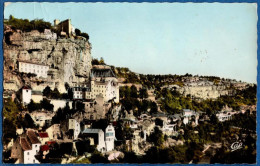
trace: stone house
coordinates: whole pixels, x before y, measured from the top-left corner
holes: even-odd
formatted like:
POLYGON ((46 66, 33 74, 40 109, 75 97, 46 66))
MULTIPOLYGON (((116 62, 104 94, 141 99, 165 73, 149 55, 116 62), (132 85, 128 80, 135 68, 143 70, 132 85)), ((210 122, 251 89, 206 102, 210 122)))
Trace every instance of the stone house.
POLYGON ((73 131, 73 136, 72 137, 74 140, 78 138, 79 135, 81 130, 80 129, 80 125, 78 121, 74 119, 69 119, 69 125, 68 129, 72 131, 73 131))
POLYGON ((217 117, 220 122, 225 122, 223 121, 231 120, 232 119, 232 115, 234 115, 229 112, 218 112, 220 113, 216 114, 217 117))
POLYGON ((165 134, 170 136, 177 135, 177 124, 168 124, 167 122, 163 122, 162 132, 165 134))
POLYGON ((85 137, 94 139, 94 145, 97 145, 97 150, 101 152, 105 152, 105 147, 104 132, 103 133, 102 129, 92 129, 86 128, 88 129, 84 129, 82 132, 83 137, 85 137))
POLYGON ((107 103, 105 103, 104 99, 105 98, 100 95, 96 95, 98 96, 93 100, 84 101, 83 103, 85 104, 85 109, 84 118, 90 120, 96 120, 105 118, 106 112, 107 114, 108 108, 111 106, 107 103))
POLYGON ((51 126, 47 129, 46 128, 46 132, 47 132, 50 139, 51 140, 57 140, 60 136, 61 138, 61 133, 60 124, 54 124, 51 126))
POLYGON ((182 118, 183 118, 183 122, 185 125, 192 122, 193 121, 195 122, 195 126, 199 125, 198 124, 199 117, 199 113, 194 111, 194 110, 187 109, 183 109, 182 118))
POLYGON ((30 164, 35 164, 40 162, 34 157, 36 156, 40 149, 41 143, 38 139, 37 137, 37 133, 33 130, 29 129, 24 134, 19 136, 16 140, 12 148, 11 153, 11 158, 16 159, 17 159, 15 163, 30 164))
POLYGON ((97 129, 85 128, 81 133, 83 138, 90 138, 94 139, 94 144, 97 145, 97 150, 103 153, 104 152, 108 152, 114 150, 114 141, 116 140, 115 135, 115 131, 113 125, 109 124, 105 130, 105 132, 101 129, 97 129))

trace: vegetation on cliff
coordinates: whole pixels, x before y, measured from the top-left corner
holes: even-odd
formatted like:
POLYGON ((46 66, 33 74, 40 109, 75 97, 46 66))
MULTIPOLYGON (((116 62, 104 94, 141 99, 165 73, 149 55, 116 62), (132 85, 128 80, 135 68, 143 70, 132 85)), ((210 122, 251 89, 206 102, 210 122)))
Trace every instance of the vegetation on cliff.
POLYGON ((11 26, 14 30, 21 30, 25 32, 28 32, 32 30, 37 30, 41 32, 45 31, 43 30, 46 29, 53 29, 53 28, 50 22, 47 22, 42 19, 37 19, 29 21, 28 19, 20 19, 16 18, 11 15, 10 14, 8 21, 7 19, 4 23, 11 26))
MULTIPOLYGON (((49 22, 42 19, 33 19, 35 20, 21 19, 15 18, 14 16, 10 15, 8 20, 7 18, 4 22, 5 25, 10 25, 13 30, 20 30, 24 32, 29 32, 33 30, 37 30, 40 32, 44 32, 45 29, 50 29, 54 32, 57 33, 57 29, 49 22)), ((76 36, 82 36, 89 40, 89 36, 87 33, 83 32, 80 31, 82 30, 76 29, 75 28, 75 32, 76 36)))

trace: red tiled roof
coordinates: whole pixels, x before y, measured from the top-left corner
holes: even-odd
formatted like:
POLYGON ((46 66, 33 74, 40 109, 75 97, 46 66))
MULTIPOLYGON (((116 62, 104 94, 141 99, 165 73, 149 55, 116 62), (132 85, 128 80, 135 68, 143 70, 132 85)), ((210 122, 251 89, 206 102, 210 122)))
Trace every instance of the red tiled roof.
POLYGON ((113 126, 117 126, 117 121, 114 121, 113 124, 113 126))
POLYGON ((47 144, 49 145, 57 143, 54 141, 48 141, 47 144))
POLYGON ((44 132, 40 133, 38 133, 39 137, 42 138, 48 138, 48 136, 49 138, 48 133, 44 132))
POLYGON ((49 146, 47 145, 42 145, 40 148, 41 151, 48 151, 49 150, 49 146))
POLYGON ((31 143, 34 144, 40 143, 40 142, 37 137, 36 133, 32 130, 28 130, 27 133, 27 135, 31 143))
POLYGON ((20 139, 20 143, 22 148, 24 151, 29 150, 31 150, 31 146, 27 139, 25 137, 21 137, 20 139))

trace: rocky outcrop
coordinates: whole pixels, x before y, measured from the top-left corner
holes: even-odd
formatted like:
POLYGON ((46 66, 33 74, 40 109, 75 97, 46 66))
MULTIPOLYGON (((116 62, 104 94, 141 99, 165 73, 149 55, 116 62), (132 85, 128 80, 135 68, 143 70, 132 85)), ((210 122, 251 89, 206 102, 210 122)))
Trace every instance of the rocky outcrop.
POLYGON ((4 45, 4 83, 9 82, 15 84, 11 86, 17 86, 20 87, 25 84, 29 84, 33 87, 37 87, 37 90, 41 89, 47 85, 51 86, 51 88, 57 87, 61 91, 65 91, 64 85, 66 82, 70 84, 68 85, 79 84, 88 80, 90 74, 92 57, 91 56, 91 45, 85 38, 81 37, 61 38, 57 38, 57 35, 49 30, 45 33, 41 33, 35 30, 30 32, 24 32, 11 30, 7 27, 5 27, 4 38, 3 47, 4 45), (38 64, 43 64, 49 66, 48 77, 44 79, 45 78, 38 78, 33 81, 31 79, 22 81, 19 75, 18 61, 25 61, 38 64), (42 88, 38 87, 41 82, 42 88))
POLYGON ((213 86, 184 86, 178 89, 178 91, 182 94, 186 96, 188 95, 192 96, 196 98, 207 99, 215 99, 221 96, 222 95, 229 95, 233 93, 234 92, 227 87, 225 86, 211 85, 213 86))

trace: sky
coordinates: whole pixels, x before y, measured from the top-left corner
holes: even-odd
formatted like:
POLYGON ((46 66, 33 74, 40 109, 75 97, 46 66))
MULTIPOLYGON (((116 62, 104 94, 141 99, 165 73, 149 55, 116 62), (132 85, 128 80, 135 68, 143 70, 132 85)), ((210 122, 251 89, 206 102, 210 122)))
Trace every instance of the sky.
POLYGON ((251 83, 256 83, 257 71, 257 4, 253 3, 39 3, 35 2, 23 3, 16 2, 5 5, 4 14, 4 18, 8 18, 12 15, 17 18, 30 19, 41 19, 53 23, 54 19, 64 20, 71 19, 73 26, 89 34, 92 47, 92 58, 99 58, 103 57, 107 64, 119 67, 126 67, 135 72, 145 74, 184 74, 189 73, 195 75, 216 76, 240 80, 251 83))

